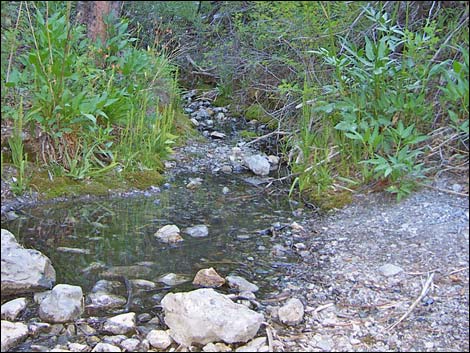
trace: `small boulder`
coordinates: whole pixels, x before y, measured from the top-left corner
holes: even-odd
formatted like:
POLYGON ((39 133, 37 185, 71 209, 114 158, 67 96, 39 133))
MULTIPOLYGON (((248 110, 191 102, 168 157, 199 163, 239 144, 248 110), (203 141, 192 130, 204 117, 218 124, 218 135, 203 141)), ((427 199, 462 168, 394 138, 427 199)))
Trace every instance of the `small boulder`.
POLYGON ((278 316, 281 322, 288 325, 296 325, 302 322, 304 314, 304 307, 301 301, 296 298, 292 298, 287 301, 287 303, 278 310, 278 316))
POLYGON ((6 230, 1 228, 1 289, 2 295, 6 295, 36 292, 52 288, 56 279, 56 273, 51 263, 50 259, 37 250, 23 248, 16 240, 13 234, 6 230))
POLYGON ((269 162, 267 158, 261 155, 253 155, 251 156, 245 157, 244 160, 247 166, 254 174, 262 176, 266 176, 269 174, 270 170, 270 166, 269 162))
POLYGON ((96 345, 91 351, 92 352, 121 352, 122 350, 118 347, 111 344, 99 342, 96 345))
POLYGON ((53 288, 51 292, 41 303, 39 307, 39 317, 44 321, 54 323, 62 323, 72 321, 80 317, 84 310, 84 306, 83 295, 81 287, 64 284, 58 284, 53 288))
POLYGON ((156 238, 165 243, 177 243, 183 241, 183 239, 180 234, 180 229, 175 225, 165 225, 165 226, 159 229, 154 235, 156 238))
POLYGON ((187 234, 192 237, 197 238, 204 237, 208 236, 208 227, 205 225, 195 225, 197 226, 189 227, 184 230, 185 234, 187 234))
POLYGON ((198 271, 193 281, 193 285, 201 287, 215 287, 213 288, 219 287, 225 284, 225 278, 221 277, 212 267, 208 269, 202 269, 198 271))
POLYGON ((104 310, 121 307, 125 305, 127 301, 127 299, 121 296, 104 292, 97 292, 91 293, 87 296, 87 308, 92 308, 104 310))
POLYGON ((207 343, 214 342, 223 341, 227 343, 246 342, 254 337, 264 319, 263 315, 255 312, 242 305, 234 303, 226 296, 218 293, 214 289, 205 288, 183 293, 169 293, 163 298, 161 303, 165 314, 165 323, 170 329, 170 336, 178 343, 187 346, 194 344, 206 345, 207 343))
POLYGON ((172 341, 172 340, 168 332, 169 331, 159 330, 151 330, 147 335, 146 337, 152 347, 157 348, 155 349, 165 350, 171 345, 172 341))
POLYGON ((116 335, 121 335, 119 334, 125 335, 134 331, 136 327, 136 314, 132 312, 110 317, 105 323, 103 327, 104 331, 109 332, 116 335))
POLYGON ((163 283, 169 286, 174 286, 190 281, 190 278, 187 276, 182 274, 168 273, 157 280, 158 282, 163 283))
POLYGON ((259 287, 243 278, 243 277, 232 275, 234 276, 228 276, 225 278, 229 286, 230 287, 240 292, 257 292, 259 289, 259 287))
POLYGON ((11 348, 16 346, 26 339, 28 335, 28 328, 25 324, 21 323, 15 323, 3 320, 1 320, 1 351, 5 352, 11 348))
POLYGON ((18 298, 13 300, 12 300, 5 303, 5 304, 1 305, 1 319, 4 320, 15 321, 19 314, 25 309, 27 305, 27 301, 26 298, 18 298))
POLYGON ((404 270, 400 267, 392 264, 385 264, 379 268, 379 271, 383 276, 388 277, 394 276, 403 271, 404 270))

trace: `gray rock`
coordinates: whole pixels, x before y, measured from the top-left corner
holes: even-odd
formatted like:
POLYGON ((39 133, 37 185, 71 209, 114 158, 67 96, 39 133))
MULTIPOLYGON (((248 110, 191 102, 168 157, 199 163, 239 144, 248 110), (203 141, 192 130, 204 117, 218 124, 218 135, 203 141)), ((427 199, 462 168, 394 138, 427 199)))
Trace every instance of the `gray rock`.
POLYGON ((172 341, 172 340, 168 331, 160 330, 151 330, 147 335, 146 337, 152 347, 163 350, 165 350, 171 345, 172 341))
POLYGON ((28 325, 28 329, 31 336, 36 336, 42 333, 48 333, 51 329, 51 324, 39 322, 33 322, 35 323, 31 323, 28 325))
POLYGON ((105 343, 100 342, 93 348, 91 352, 121 352, 122 350, 118 347, 111 344, 105 343))
POLYGON ((253 155, 251 156, 245 157, 244 160, 247 166, 253 173, 257 175, 264 176, 268 175, 270 171, 270 166, 269 162, 267 158, 261 155, 253 155))
POLYGON ((185 186, 189 189, 195 189, 202 185, 203 179, 201 178, 189 178, 189 183, 185 186))
POLYGON ((224 195, 228 194, 230 191, 231 190, 227 187, 223 187, 222 192, 224 195))
POLYGON ((110 336, 105 336, 102 338, 102 342, 114 345, 118 345, 127 338, 127 336, 123 334, 119 334, 110 336))
POLYGON ((28 328, 25 324, 21 323, 13 323, 5 320, 1 320, 1 351, 4 352, 16 346, 26 339, 28 335, 28 328))
POLYGON ((395 275, 403 271, 404 270, 400 267, 392 264, 385 264, 379 268, 379 272, 384 276, 386 277, 390 277, 395 275))
POLYGON ((125 305, 127 301, 127 299, 121 296, 104 292, 96 292, 94 293, 90 293, 87 297, 87 309, 88 307, 106 310, 108 309, 121 307, 125 305))
POLYGON ((100 271, 105 269, 106 267, 107 266, 103 263, 98 261, 90 263, 86 268, 85 268, 80 271, 83 273, 88 273, 100 271))
POLYGON ((274 166, 277 166, 279 164, 280 158, 278 156, 270 155, 269 154, 268 159, 269 163, 274 166))
POLYGON ((13 300, 12 300, 5 303, 5 304, 1 305, 1 319, 4 320, 15 321, 19 314, 25 309, 27 305, 27 301, 26 298, 18 298, 13 300))
POLYGON ((124 314, 118 315, 110 318, 106 321, 103 327, 104 331, 109 332, 115 334, 120 334, 125 335, 131 332, 135 331, 136 325, 136 314, 132 312, 124 314))
POLYGON ((328 338, 322 338, 324 339, 320 339, 316 344, 316 348, 317 347, 327 352, 331 351, 334 346, 334 343, 328 338))
POLYGON ((68 347, 71 352, 83 352, 88 350, 89 349, 88 345, 84 344, 76 343, 70 343, 69 342, 68 347))
POLYGON ((183 239, 180 235, 180 229, 175 225, 166 225, 158 230, 154 235, 156 238, 165 243, 175 243, 183 241, 183 239))
POLYGON ((301 301, 297 298, 293 298, 288 300, 286 304, 279 309, 278 314, 279 320, 283 323, 289 325, 296 325, 302 322, 304 314, 304 307, 301 301))
POLYGON ((39 292, 35 293, 33 297, 34 304, 35 303, 39 305, 46 297, 50 295, 51 291, 52 290, 46 290, 48 291, 39 292))
POLYGON ((259 289, 259 287, 243 278, 244 277, 236 276, 227 276, 225 279, 230 287, 240 292, 257 292, 259 289))
POLYGON ((220 276, 215 270, 213 267, 206 269, 202 269, 198 271, 193 281, 193 285, 203 287, 214 287, 212 288, 223 286, 221 285, 225 284, 225 279, 220 276))
POLYGON ((232 351, 231 347, 223 343, 208 343, 208 344, 204 346, 202 350, 205 352, 232 352, 232 351))
POLYGON ((259 337, 252 340, 245 345, 237 348, 234 352, 258 352, 263 349, 266 345, 267 339, 266 341, 266 337, 259 337))
POLYGON ((44 256, 41 252, 31 249, 26 249, 18 244, 13 234, 3 228, 1 231, 1 289, 2 295, 29 293, 52 288, 56 278, 56 274, 48 257, 44 256))
POLYGON ((83 313, 84 309, 83 293, 81 287, 64 284, 58 284, 53 288, 51 293, 41 303, 39 307, 39 316, 44 321, 54 323, 62 323, 72 321, 78 318, 83 313))
POLYGON ((141 342, 140 341, 140 340, 133 338, 123 340, 120 344, 121 348, 128 352, 140 351, 139 348, 141 342))
POLYGON ((118 281, 103 280, 105 279, 96 282, 91 291, 92 293, 99 292, 103 292, 110 293, 121 286, 121 283, 118 281))
POLYGON ((135 279, 130 281, 132 285, 133 288, 137 290, 152 290, 156 288, 156 283, 154 283, 154 282, 142 279, 135 279))
POLYGON ((165 284, 169 286, 173 286, 181 284, 190 281, 190 279, 188 276, 181 274, 169 273, 159 278, 157 281, 165 284))
POLYGON ((195 225, 197 226, 189 227, 184 230, 185 234, 187 234, 192 237, 197 238, 204 237, 208 236, 208 227, 205 225, 195 225))
POLYGON ((209 135, 213 138, 218 139, 223 139, 227 136, 225 134, 220 132, 214 131, 209 135))
POLYGON ((170 293, 165 296, 161 302, 165 315, 165 322, 170 329, 170 334, 173 339, 180 344, 188 346, 194 343, 204 345, 211 342, 223 341, 227 343, 246 342, 255 336, 260 326, 264 319, 263 315, 255 312, 242 305, 234 303, 224 295, 218 293, 212 289, 199 289, 185 293, 170 293))

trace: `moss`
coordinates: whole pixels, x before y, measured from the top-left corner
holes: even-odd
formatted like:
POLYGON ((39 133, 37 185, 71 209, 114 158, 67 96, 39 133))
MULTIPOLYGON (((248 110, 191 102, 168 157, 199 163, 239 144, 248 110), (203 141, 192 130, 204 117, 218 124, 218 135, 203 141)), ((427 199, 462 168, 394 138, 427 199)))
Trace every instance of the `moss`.
POLYGON ((246 109, 244 113, 247 120, 256 120, 266 124, 270 123, 273 119, 268 115, 260 104, 252 104, 251 106, 246 109))
POLYGON ((321 208, 321 210, 326 211, 333 209, 338 209, 343 207, 352 202, 352 196, 351 192, 347 191, 341 191, 343 192, 325 193, 320 194, 322 195, 316 194, 312 194, 310 198, 315 205, 321 208))
POLYGON ((259 136, 256 132, 247 130, 241 130, 240 132, 240 136, 245 139, 250 139, 259 137, 259 136))
POLYGON ((153 170, 144 170, 146 171, 125 172, 124 175, 125 180, 132 186, 141 189, 145 189, 153 185, 161 185, 164 180, 163 176, 157 171, 153 170))
POLYGON ((217 107, 222 107, 229 106, 232 102, 232 98, 223 95, 219 95, 213 102, 212 104, 217 107))
POLYGON ((123 191, 134 187, 140 189, 145 189, 152 185, 160 185, 165 180, 158 171, 152 170, 132 172, 123 172, 122 176, 115 173, 109 173, 92 179, 80 180, 75 180, 72 178, 64 176, 57 176, 51 181, 48 175, 47 171, 38 171, 33 173, 30 185, 32 189, 40 193, 41 197, 45 199, 50 199, 63 196, 76 196, 83 195, 104 196, 109 194, 111 190, 116 191, 123 191))

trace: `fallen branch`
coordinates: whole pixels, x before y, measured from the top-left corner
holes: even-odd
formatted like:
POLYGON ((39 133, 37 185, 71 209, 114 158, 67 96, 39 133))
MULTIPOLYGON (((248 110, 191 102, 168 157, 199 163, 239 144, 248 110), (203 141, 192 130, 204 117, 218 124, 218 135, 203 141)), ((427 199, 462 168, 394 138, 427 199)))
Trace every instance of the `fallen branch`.
POLYGON ((399 320, 389 327, 387 330, 391 330, 394 328, 406 318, 414 309, 426 294, 432 282, 435 273, 431 273, 428 277, 427 281, 426 281, 420 294, 407 311, 406 313, 401 316, 399 320))
POLYGON ((269 352, 273 352, 273 330, 272 326, 268 323, 266 322, 262 322, 264 323, 268 341, 268 350, 269 352))
POLYGON ((254 139, 254 140, 248 142, 243 145, 243 146, 247 146, 249 145, 276 134, 279 135, 284 135, 288 134, 287 132, 279 131, 273 131, 269 133, 254 139))

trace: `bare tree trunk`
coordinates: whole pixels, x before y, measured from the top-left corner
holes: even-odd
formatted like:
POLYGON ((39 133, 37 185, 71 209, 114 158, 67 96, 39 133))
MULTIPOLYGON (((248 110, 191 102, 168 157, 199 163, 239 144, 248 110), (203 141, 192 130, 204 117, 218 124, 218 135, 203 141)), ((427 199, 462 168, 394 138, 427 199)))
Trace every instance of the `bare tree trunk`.
POLYGON ((88 30, 88 37, 94 41, 100 40, 102 44, 106 42, 107 36, 107 29, 103 18, 112 13, 117 18, 119 17, 122 1, 78 1, 77 8, 77 21, 86 25, 88 30))

